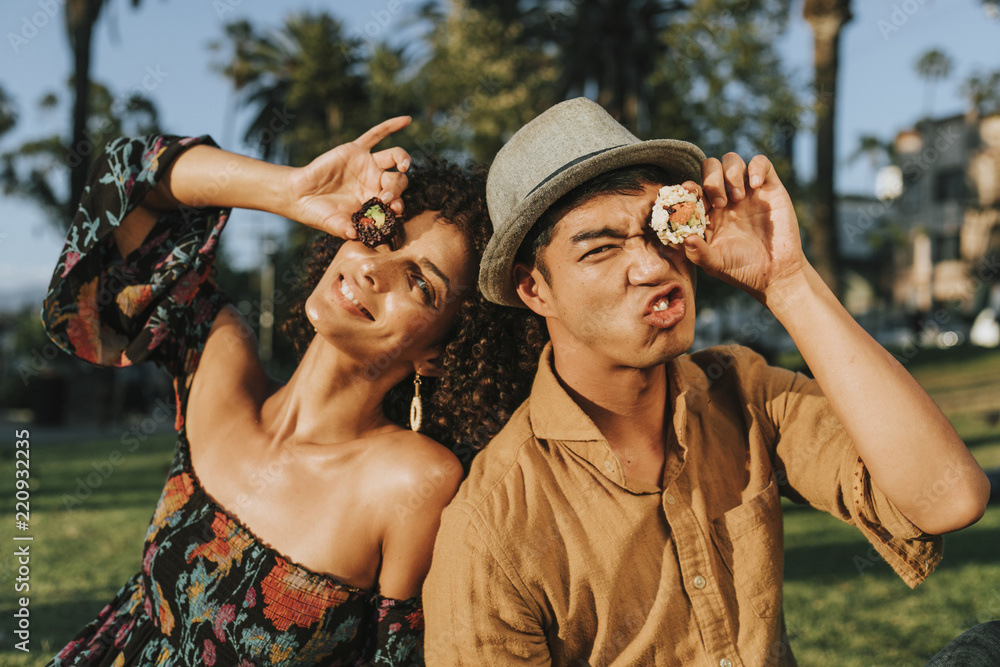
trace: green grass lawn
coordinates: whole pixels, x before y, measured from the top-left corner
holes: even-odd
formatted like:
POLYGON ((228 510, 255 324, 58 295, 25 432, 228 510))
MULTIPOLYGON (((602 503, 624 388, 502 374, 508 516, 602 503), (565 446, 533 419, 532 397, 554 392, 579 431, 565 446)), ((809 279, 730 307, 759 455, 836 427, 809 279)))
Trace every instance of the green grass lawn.
MULTIPOLYGON (((946 537, 945 561, 927 581, 912 592, 884 563, 871 558, 868 544, 854 528, 810 509, 788 505, 786 513, 785 616, 800 665, 835 666, 922 665, 930 656, 966 628, 978 622, 1000 618, 1000 560, 996 544, 1000 528, 1000 507, 993 506, 977 525, 946 537)), ((173 448, 173 437, 150 438, 133 454, 115 440, 70 444, 32 443, 31 550, 31 654, 12 650, 13 574, 10 541, 0 555, 0 619, 0 665, 43 665, 110 600, 119 587, 138 569, 144 532, 164 480, 173 448), (83 480, 102 480, 77 506, 72 500, 83 480), (107 469, 115 451, 123 457, 105 479, 97 469, 107 469)), ((942 353, 920 352, 907 366, 944 409, 983 466, 1000 468, 1000 426, 992 420, 1000 405, 1000 352, 965 349, 942 353)), ((10 490, 13 477, 11 448, 5 446, 0 471, 1 488, 10 490)))
MULTIPOLYGON (((66 444, 55 444, 32 441, 31 450, 31 560, 30 589, 31 651, 28 655, 12 648, 17 639, 12 634, 14 568, 12 541, 5 546, 0 557, 0 585, 4 593, 0 600, 0 637, 0 666, 43 665, 110 601, 120 586, 139 569, 144 533, 164 483, 175 440, 172 435, 149 438, 133 453, 116 440, 66 444)), ((5 446, 0 484, 8 490, 13 478, 11 449, 5 446)), ((8 502, 4 519, 13 524, 8 502)))

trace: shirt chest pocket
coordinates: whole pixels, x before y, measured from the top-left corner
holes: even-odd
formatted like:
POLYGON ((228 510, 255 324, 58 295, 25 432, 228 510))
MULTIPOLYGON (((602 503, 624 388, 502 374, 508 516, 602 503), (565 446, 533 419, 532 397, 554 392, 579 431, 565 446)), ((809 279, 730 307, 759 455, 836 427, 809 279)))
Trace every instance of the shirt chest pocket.
POLYGON ((743 503, 733 508, 711 522, 711 531, 713 540, 725 565, 733 579, 738 601, 741 606, 748 603, 758 616, 770 618, 779 615, 781 611, 783 559, 783 531, 781 510, 777 484, 772 479, 764 489, 743 503))

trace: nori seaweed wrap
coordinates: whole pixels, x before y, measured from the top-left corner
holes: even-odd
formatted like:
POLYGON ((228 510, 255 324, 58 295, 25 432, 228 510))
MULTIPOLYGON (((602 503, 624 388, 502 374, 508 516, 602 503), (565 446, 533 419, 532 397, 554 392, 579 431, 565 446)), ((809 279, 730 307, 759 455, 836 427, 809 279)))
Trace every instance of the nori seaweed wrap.
POLYGON ((377 197, 373 197, 364 203, 361 209, 352 215, 352 222, 358 234, 359 239, 367 246, 373 248, 381 244, 388 243, 397 233, 399 229, 399 223, 393 211, 377 197))

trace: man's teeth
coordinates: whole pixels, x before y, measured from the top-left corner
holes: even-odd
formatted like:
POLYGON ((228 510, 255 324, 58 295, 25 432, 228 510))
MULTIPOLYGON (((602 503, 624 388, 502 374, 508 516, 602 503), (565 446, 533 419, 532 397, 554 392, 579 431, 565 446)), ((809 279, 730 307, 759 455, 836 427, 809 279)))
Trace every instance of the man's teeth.
POLYGON ((347 285, 347 284, 342 282, 341 289, 342 294, 354 305, 360 309, 361 307, 360 303, 353 293, 347 285))
POLYGON ((652 311, 665 311, 669 306, 669 301, 664 298, 657 302, 654 306, 652 311))

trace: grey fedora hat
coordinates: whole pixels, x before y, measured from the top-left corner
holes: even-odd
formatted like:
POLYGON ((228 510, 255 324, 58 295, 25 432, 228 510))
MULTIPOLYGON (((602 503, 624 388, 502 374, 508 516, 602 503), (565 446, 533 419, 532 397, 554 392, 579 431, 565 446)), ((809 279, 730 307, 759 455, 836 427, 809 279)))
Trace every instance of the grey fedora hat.
POLYGON ((576 98, 555 105, 518 130, 497 154, 489 171, 487 182, 487 203, 495 232, 483 256, 479 279, 479 287, 486 298, 501 305, 525 307, 514 288, 512 268, 515 256, 526 234, 548 207, 575 187, 603 173, 627 166, 650 164, 664 168, 677 184, 690 179, 700 184, 704 153, 695 145, 684 141, 669 139, 641 141, 616 121, 599 105, 585 98, 576 98))

